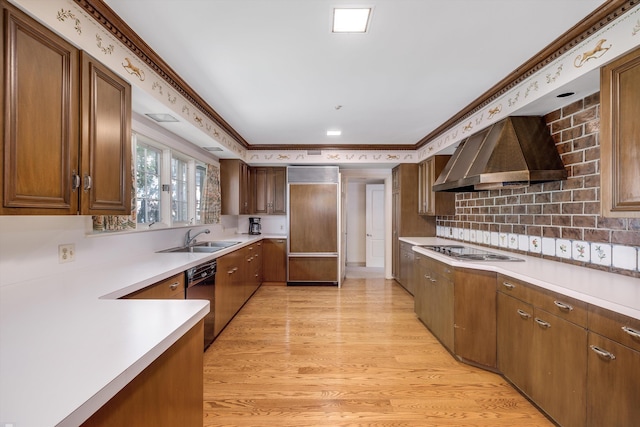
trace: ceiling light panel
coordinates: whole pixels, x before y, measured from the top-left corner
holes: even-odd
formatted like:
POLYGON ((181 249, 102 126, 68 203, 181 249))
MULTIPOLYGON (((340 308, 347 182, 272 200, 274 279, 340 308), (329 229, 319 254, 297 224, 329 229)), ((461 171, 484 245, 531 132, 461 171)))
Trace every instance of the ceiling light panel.
POLYGON ((327 130, 326 135, 329 136, 339 136, 341 135, 341 131, 339 130, 327 130))
POLYGON ((366 33, 368 29, 371 13, 371 8, 335 8, 333 15, 333 23, 332 32, 337 33, 366 33))

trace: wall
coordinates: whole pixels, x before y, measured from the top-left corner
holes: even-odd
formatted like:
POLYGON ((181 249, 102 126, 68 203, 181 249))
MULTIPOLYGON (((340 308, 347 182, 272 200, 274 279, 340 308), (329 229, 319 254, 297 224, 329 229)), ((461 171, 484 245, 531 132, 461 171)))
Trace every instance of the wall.
POLYGON ((566 181, 538 184, 525 188, 462 193, 456 194, 456 215, 452 217, 439 217, 437 221, 439 236, 469 241, 585 266, 639 277, 640 219, 606 218, 600 216, 600 158, 599 131, 600 115, 599 92, 549 113, 545 117, 569 175, 566 181))

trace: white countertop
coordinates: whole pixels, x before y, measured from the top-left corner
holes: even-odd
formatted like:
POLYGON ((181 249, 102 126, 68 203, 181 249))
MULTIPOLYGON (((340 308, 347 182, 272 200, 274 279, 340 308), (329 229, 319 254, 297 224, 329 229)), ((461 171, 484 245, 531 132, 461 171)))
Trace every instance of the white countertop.
POLYGON ((206 260, 213 259, 268 236, 237 235, 223 240, 238 241, 242 243, 212 254, 172 253, 154 253, 122 263, 84 270, 0 287, 0 427, 10 423, 18 427, 76 426, 90 416, 206 315, 209 311, 209 301, 195 300, 120 300, 116 299, 197 265, 206 260))
POLYGON ((636 319, 640 319, 640 279, 560 262, 525 255, 501 250, 491 247, 478 246, 470 243, 450 240, 434 237, 404 237, 399 240, 415 245, 413 250, 453 266, 498 272, 533 284, 567 296, 579 299, 591 304, 623 314, 636 319), (419 245, 445 245, 454 244, 467 246, 524 259, 525 262, 460 261, 427 249, 419 247, 419 245))

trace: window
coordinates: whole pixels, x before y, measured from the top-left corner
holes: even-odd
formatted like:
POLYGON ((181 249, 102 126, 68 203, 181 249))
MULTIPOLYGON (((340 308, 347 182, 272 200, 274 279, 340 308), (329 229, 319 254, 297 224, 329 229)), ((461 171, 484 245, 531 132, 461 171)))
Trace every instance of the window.
POLYGON ((190 223, 188 208, 188 192, 188 162, 180 158, 172 155, 171 162, 171 219, 174 224, 179 223, 190 223))
POLYGON ((136 199, 137 223, 142 224, 153 224, 161 221, 161 215, 160 206, 161 200, 160 183, 161 161, 162 151, 146 144, 137 144, 136 149, 136 199))
POLYGON ((201 212, 204 187, 206 176, 206 167, 203 163, 141 135, 135 136, 136 193, 137 228, 144 229, 151 227, 163 227, 181 226, 201 223, 203 216, 201 212))
POLYGON ((195 209, 195 216, 197 224, 202 222, 202 202, 205 180, 206 174, 206 170, 205 166, 201 165, 196 165, 195 186, 195 196, 196 200, 195 209))

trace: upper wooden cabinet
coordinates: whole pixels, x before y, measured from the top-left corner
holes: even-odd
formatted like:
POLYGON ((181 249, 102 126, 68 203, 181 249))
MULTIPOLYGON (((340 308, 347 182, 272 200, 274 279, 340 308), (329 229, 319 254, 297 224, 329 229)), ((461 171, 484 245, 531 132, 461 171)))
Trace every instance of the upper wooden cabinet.
POLYGON ((102 64, 82 51, 81 56, 82 83, 81 91, 82 125, 82 157, 81 161, 82 197, 82 213, 91 215, 102 214, 115 214, 122 215, 129 214, 131 209, 132 180, 131 161, 132 156, 131 143, 131 89, 130 85, 102 64))
POLYGON ((418 165, 418 212, 420 215, 439 216, 444 216, 455 215, 455 193, 443 192, 436 192, 432 191, 432 187, 435 181, 444 168, 451 156, 442 155, 438 155, 425 160, 418 165))
POLYGON ((640 96, 640 47, 601 68, 601 136, 600 140, 601 150, 601 205, 602 215, 608 217, 640 217, 640 136, 640 96))
POLYGON ((224 215, 247 215, 251 213, 250 198, 250 175, 249 166, 241 160, 233 159, 220 159, 221 184, 221 213, 224 215))
POLYGON ((252 213, 257 214, 265 214, 282 215, 286 214, 286 167, 251 167, 250 172, 252 192, 252 213))
POLYGON ((130 214, 131 207, 131 90, 128 84, 87 55, 82 54, 73 46, 11 5, 2 2, 4 25, 0 40, 5 48, 1 72, 3 112, 2 116, 3 146, 1 153, 3 201, 0 210, 2 214, 38 214, 43 215, 66 214, 130 214))

